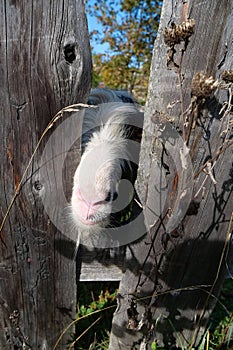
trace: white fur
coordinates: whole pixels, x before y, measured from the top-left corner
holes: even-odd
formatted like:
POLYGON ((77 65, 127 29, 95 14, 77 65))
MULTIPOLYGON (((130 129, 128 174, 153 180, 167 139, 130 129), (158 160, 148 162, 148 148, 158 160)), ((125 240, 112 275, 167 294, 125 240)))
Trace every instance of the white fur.
POLYGON ((71 202, 73 220, 81 229, 94 230, 104 227, 109 224, 109 220, 113 209, 114 203, 113 199, 106 201, 109 191, 112 197, 118 190, 118 184, 122 175, 122 168, 123 164, 121 159, 131 159, 130 153, 128 147, 128 137, 125 125, 136 125, 142 128, 143 116, 134 103, 123 103, 119 97, 124 93, 124 99, 133 99, 125 92, 116 92, 104 89, 93 90, 88 103, 98 104, 98 108, 89 108, 85 113, 83 125, 83 145, 84 151, 80 163, 75 172, 73 190, 71 202))

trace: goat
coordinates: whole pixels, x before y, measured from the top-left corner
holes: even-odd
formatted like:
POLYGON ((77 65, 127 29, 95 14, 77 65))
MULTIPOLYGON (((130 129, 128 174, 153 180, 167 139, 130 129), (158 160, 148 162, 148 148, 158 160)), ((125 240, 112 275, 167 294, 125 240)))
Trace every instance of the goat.
POLYGON ((87 103, 91 105, 96 105, 96 109, 91 107, 86 110, 84 117, 82 135, 82 155, 80 163, 77 168, 74 175, 71 203, 72 217, 79 230, 89 232, 97 232, 104 228, 116 226, 120 225, 129 220, 132 208, 132 202, 134 194, 132 190, 136 178, 137 168, 137 163, 139 155, 139 147, 135 150, 132 146, 133 141, 140 141, 142 127, 143 125, 143 113, 139 111, 134 99, 126 91, 115 91, 107 89, 93 89, 87 103), (125 186, 124 179, 129 181, 133 184, 130 186, 125 186))

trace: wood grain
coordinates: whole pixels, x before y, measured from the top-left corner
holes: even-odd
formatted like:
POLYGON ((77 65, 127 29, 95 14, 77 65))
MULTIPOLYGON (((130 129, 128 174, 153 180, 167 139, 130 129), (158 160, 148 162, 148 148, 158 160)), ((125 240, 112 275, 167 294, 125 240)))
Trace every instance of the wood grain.
MULTIPOLYGON (((215 304, 226 269, 227 252, 226 247, 229 242, 229 238, 233 198, 232 189, 232 146, 227 149, 218 159, 214 168, 215 186, 209 177, 205 185, 206 191, 204 197, 198 196, 198 206, 182 219, 176 230, 167 235, 166 228, 167 214, 174 204, 174 180, 179 176, 178 186, 182 176, 182 168, 166 150, 168 144, 173 145, 175 153, 179 154, 180 150, 175 142, 172 134, 166 131, 164 119, 177 130, 177 138, 182 136, 182 124, 178 75, 172 70, 167 70, 166 57, 167 50, 163 38, 163 30, 173 22, 180 24, 182 20, 183 2, 188 4, 188 17, 195 19, 195 31, 185 52, 182 66, 184 110, 189 106, 191 99, 190 83, 196 71, 203 72, 218 79, 223 70, 232 69, 232 16, 233 2, 213 0, 209 1, 176 1, 164 0, 160 27, 154 50, 146 111, 137 185, 140 198, 147 212, 154 213, 157 220, 154 225, 145 215, 145 223, 150 222, 153 227, 143 241, 128 248, 128 259, 125 264, 126 271, 123 276, 119 290, 121 297, 118 310, 114 315, 109 350, 125 349, 141 349, 155 340, 166 349, 181 348, 192 348, 198 345, 203 334, 210 314, 215 304), (136 305, 138 326, 142 321, 141 328, 129 329, 129 313, 132 297, 136 305), (163 177, 166 181, 166 197, 159 211, 156 205, 164 192, 164 184, 158 185, 158 181, 163 177), (166 136, 162 147, 158 123, 166 136), (157 125, 154 121, 157 114, 157 125)), ((199 124, 194 131, 189 147, 194 174, 202 167, 208 157, 213 157, 222 145, 221 134, 227 124, 227 120, 218 115, 223 102, 229 100, 226 91, 222 90, 216 92, 207 102, 199 115, 204 125, 199 124)), ((194 182, 193 191, 194 197, 206 175, 202 173, 194 182)), ((182 207, 182 199, 178 197, 178 206, 182 207)), ((180 52, 178 47, 176 58, 179 59, 180 52)), ((232 128, 227 135, 232 138, 232 128)))
MULTIPOLYGON (((90 49, 83 1, 61 0, 49 2, 41 0, 32 2, 24 1, 3 0, 0 5, 0 75, 1 79, 0 104, 1 135, 0 140, 1 159, 0 176, 0 218, 2 219, 17 186, 40 137, 53 116, 62 108, 73 103, 86 102, 90 87, 91 77, 91 66, 90 49)), ((64 327, 70 323, 75 315, 76 291, 75 265, 66 251, 67 247, 58 248, 58 242, 62 241, 64 234, 58 231, 44 210, 43 202, 46 197, 46 190, 58 182, 57 173, 53 171, 53 178, 41 176, 42 164, 44 173, 52 174, 53 164, 43 164, 41 157, 44 147, 55 129, 51 129, 44 139, 33 161, 3 229, 2 236, 5 242, 0 244, 0 349, 51 349, 64 327)), ((60 136, 61 147, 67 148, 67 140, 60 136)), ((68 334, 58 348, 64 350, 68 334)), ((63 171, 65 177, 69 172, 69 168, 63 171)), ((51 152, 56 153, 55 144, 51 152)), ((77 134, 79 126, 77 121, 77 134)))

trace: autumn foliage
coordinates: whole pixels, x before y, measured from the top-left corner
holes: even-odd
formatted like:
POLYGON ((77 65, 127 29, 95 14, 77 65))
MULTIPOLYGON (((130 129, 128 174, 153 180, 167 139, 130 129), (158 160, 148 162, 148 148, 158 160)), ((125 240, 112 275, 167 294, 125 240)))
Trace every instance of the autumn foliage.
POLYGON ((103 33, 95 29, 91 34, 92 40, 101 43, 107 43, 109 48, 106 53, 98 54, 95 51, 95 47, 93 47, 93 86, 97 86, 101 83, 106 86, 115 89, 125 89, 133 93, 141 104, 145 101, 146 97, 151 59, 154 42, 157 34, 161 4, 161 1, 153 0, 117 0, 113 1, 109 0, 101 0, 92 5, 87 0, 87 10, 91 16, 95 16, 103 27, 103 33))

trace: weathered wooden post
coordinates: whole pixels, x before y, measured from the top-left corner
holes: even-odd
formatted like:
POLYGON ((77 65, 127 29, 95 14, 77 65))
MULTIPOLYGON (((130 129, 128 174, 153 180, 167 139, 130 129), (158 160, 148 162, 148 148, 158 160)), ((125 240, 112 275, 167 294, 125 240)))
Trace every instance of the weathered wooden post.
MULTIPOLYGON (((62 108, 73 103, 86 102, 90 87, 91 77, 91 64, 89 40, 86 22, 84 0, 75 0, 50 2, 41 0, 33 2, 5 0, 0 3, 0 77, 1 81, 0 94, 0 119, 1 123, 0 140, 1 163, 0 170, 0 224, 3 219, 11 200, 40 137, 54 115, 62 108)), ((0 254, 0 349, 51 349, 64 327, 70 323, 75 315, 76 297, 75 265, 67 252, 67 241, 53 224, 44 209, 43 202, 48 204, 48 189, 57 185, 56 195, 49 202, 54 211, 55 218, 60 190, 55 164, 56 152, 56 143, 46 143, 57 125, 54 125, 45 136, 31 164, 18 194, 1 231, 0 254), (53 155, 48 163, 42 161, 43 146, 53 155), (47 178, 43 175, 48 173, 47 178)), ((67 150, 67 141, 61 132, 59 138, 60 151, 67 150)), ((62 339, 58 348, 64 350, 71 333, 62 339)), ((70 179, 69 167, 65 166, 62 179, 67 183, 66 176, 70 179)), ((77 125, 73 124, 73 138, 77 127, 77 135, 82 114, 77 119, 77 125)))
POLYGON ((148 232, 144 240, 129 247, 125 264, 126 271, 121 282, 119 292, 119 306, 114 316, 109 350, 145 349, 152 340, 168 349, 181 348, 193 349, 199 343, 216 300, 224 276, 232 226, 233 195, 232 140, 232 83, 233 79, 232 62, 233 47, 232 42, 233 1, 222 1, 214 0, 198 1, 164 0, 160 27, 154 50, 146 111, 138 178, 138 190, 145 213, 145 222, 148 232), (170 28, 165 34, 165 27, 170 28))

